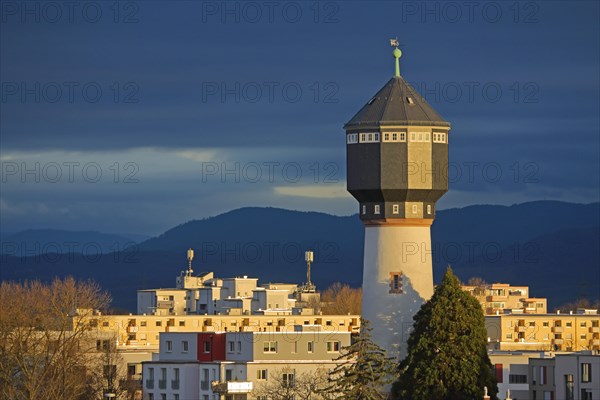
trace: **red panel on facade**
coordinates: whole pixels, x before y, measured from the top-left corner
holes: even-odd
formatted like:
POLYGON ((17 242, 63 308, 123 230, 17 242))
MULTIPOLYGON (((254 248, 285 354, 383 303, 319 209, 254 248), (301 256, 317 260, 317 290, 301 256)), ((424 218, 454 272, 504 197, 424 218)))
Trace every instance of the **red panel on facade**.
POLYGON ((225 352, 226 338, 224 333, 198 333, 198 352, 197 357, 198 361, 202 362, 221 361, 225 360, 225 352))
POLYGON ((496 378, 498 383, 503 383, 503 364, 495 364, 495 372, 496 378))

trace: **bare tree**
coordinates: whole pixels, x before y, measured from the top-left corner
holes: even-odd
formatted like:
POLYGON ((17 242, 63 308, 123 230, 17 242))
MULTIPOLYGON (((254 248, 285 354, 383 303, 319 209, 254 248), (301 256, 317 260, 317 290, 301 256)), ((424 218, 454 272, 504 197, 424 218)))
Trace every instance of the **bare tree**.
POLYGON ((473 286, 474 290, 473 295, 478 296, 485 295, 485 291, 489 286, 489 285, 486 281, 479 277, 473 277, 468 280, 467 285, 469 286, 473 286))
POLYGON ((55 279, 51 284, 44 284, 38 281, 30 281, 22 283, 10 282, 1 282, 0 290, 0 397, 17 400, 43 400, 48 399, 81 400, 94 397, 86 379, 95 349, 95 342, 88 335, 90 328, 86 318, 93 310, 107 307, 110 301, 109 295, 92 282, 78 282, 71 278, 55 279))
POLYGON ((359 288, 353 288, 346 284, 336 282, 323 292, 321 298, 321 309, 323 314, 332 315, 342 315, 351 314, 356 315, 360 314, 361 310, 362 290, 359 288))
POLYGON ((253 396, 265 396, 272 400, 324 400, 329 398, 324 396, 323 392, 327 384, 328 370, 323 368, 319 368, 311 372, 304 372, 297 375, 293 367, 287 366, 279 370, 270 371, 267 381, 257 385, 253 392, 253 396))

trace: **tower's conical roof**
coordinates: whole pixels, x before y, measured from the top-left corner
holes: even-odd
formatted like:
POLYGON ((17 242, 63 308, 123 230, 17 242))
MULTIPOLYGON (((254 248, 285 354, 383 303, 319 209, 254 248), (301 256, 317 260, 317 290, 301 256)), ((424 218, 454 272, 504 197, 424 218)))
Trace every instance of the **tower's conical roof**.
POLYGON ((400 76, 393 76, 375 95, 366 105, 365 104, 343 128, 348 129, 366 127, 375 127, 389 125, 398 125, 439 126, 450 127, 450 123, 446 121, 427 103, 425 99, 400 76))

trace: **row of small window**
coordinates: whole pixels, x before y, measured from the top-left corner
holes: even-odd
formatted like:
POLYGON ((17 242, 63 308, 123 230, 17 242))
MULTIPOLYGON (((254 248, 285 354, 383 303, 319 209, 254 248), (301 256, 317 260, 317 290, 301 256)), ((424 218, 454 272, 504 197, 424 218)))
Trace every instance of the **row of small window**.
MULTIPOLYGON (((510 321, 508 327, 519 326, 525 326, 525 321, 521 320, 520 322, 510 321)), ((553 327, 562 327, 562 321, 559 320, 554 322, 553 327)), ((543 321, 541 326, 547 327, 551 326, 549 321, 543 321)), ((597 327, 600 325, 598 321, 592 321, 591 327, 597 327)), ((587 327, 587 323, 585 321, 581 321, 579 326, 583 328, 587 327)), ((571 321, 565 322, 565 326, 568 328, 572 327, 573 325, 571 321)), ((528 324, 530 326, 534 326, 536 325, 534 321, 529 321, 528 324)))
MULTIPOLYGON (((189 350, 189 345, 188 341, 181 341, 181 349, 182 353, 187 353, 189 350)), ((166 352, 172 352, 173 350, 173 343, 171 340, 167 340, 165 343, 166 348, 166 352)))
MULTIPOLYGON (((148 400, 154 400, 156 399, 153 393, 148 393, 148 400)), ((161 393, 163 394, 160 394, 160 400, 167 400, 167 396, 165 393, 161 393)), ((179 394, 173 394, 172 400, 180 400, 179 394)), ((171 400, 170 398, 169 400, 171 400)))
MULTIPOLYGON (((278 345, 277 341, 265 341, 263 344, 263 353, 277 353, 278 345)), ((330 353, 335 353, 340 351, 340 341, 326 341, 326 351, 330 353)), ((313 341, 309 341, 307 344, 307 353, 314 353, 315 345, 313 341)), ((297 352, 297 348, 295 348, 293 352, 297 352)), ((297 345, 297 341, 293 344, 297 345)))
MULTIPOLYGON (((517 337, 519 339, 524 339, 527 336, 527 341, 528 340, 533 341, 537 340, 538 336, 534 333, 529 334, 528 337, 526 333, 520 332, 517 337)), ((565 340, 573 340, 573 335, 570 333, 565 333, 565 340)), ((580 340, 588 340, 587 334, 580 334, 580 340)), ((554 339, 563 339, 562 334, 554 334, 554 339)), ((513 339, 513 333, 506 333, 506 339, 513 339)), ((549 334, 544 334, 542 340, 550 340, 549 334)), ((592 340, 594 339, 589 339, 592 340)))
MULTIPOLYGON (((394 204, 393 206, 392 204, 392 214, 398 215, 400 213, 400 209, 398 204, 394 204)), ((381 215, 381 206, 379 205, 374 205, 374 209, 373 213, 377 215, 381 215)), ((412 205, 412 213, 417 215, 418 211, 418 205, 414 204, 416 205, 412 205)), ((432 209, 431 205, 426 206, 427 214, 430 215, 432 211, 432 209)), ((367 207, 366 205, 362 205, 362 213, 363 215, 367 213, 367 207)))
MULTIPOLYGON (((353 133, 347 134, 347 144, 366 143, 376 143, 380 142, 380 133, 376 132, 371 133, 353 133)), ((387 132, 382 134, 382 142, 406 142, 407 136, 406 132, 387 132)), ((410 142, 429 142, 431 139, 431 134, 428 132, 410 132, 409 135, 410 142)), ((433 143, 447 143, 447 137, 446 133, 439 132, 433 132, 433 143)))

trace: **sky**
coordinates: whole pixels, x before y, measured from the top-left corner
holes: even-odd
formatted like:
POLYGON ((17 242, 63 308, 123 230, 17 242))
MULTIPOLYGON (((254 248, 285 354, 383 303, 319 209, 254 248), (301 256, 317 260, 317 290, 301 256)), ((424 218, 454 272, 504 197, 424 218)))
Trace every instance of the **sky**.
POLYGON ((402 52, 401 73, 452 126, 450 140, 449 192, 438 202, 438 209, 484 204, 511 204, 544 199, 588 203, 600 199, 600 77, 600 13, 598 1, 474 1, 470 2, 370 1, 119 1, 25 2, 0 1, 0 184, 0 231, 12 232, 33 228, 47 228, 155 235, 191 219, 201 219, 246 206, 266 206, 349 215, 357 212, 357 203, 345 190, 345 140, 343 126, 389 79, 395 70, 389 38, 398 38, 402 52))

